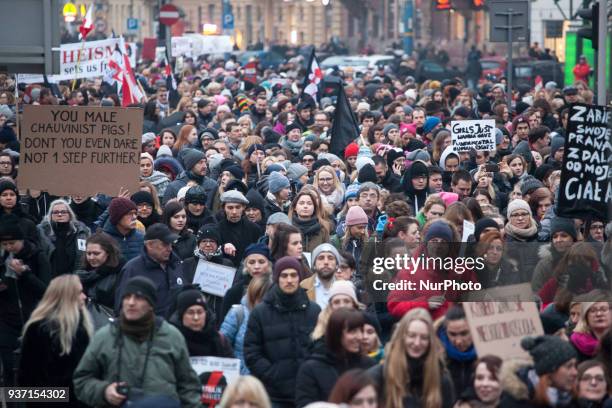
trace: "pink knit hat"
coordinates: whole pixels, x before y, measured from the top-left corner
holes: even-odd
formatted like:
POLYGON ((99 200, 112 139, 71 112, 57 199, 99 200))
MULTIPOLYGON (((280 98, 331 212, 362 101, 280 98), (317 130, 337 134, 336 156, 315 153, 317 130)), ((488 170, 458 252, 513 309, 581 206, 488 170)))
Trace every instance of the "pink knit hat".
POLYGON ((356 205, 348 210, 346 217, 346 226, 364 225, 368 225, 368 218, 364 210, 360 206, 356 205))
POLYGON ((334 296, 342 294, 352 298, 356 305, 360 303, 357 299, 355 289, 353 284, 351 281, 341 280, 335 280, 330 289, 329 295, 329 299, 330 303, 334 296))
POLYGON ((440 197, 445 203, 447 207, 453 203, 457 201, 458 201, 459 197, 457 193, 449 192, 441 192, 437 194, 440 196, 440 197))

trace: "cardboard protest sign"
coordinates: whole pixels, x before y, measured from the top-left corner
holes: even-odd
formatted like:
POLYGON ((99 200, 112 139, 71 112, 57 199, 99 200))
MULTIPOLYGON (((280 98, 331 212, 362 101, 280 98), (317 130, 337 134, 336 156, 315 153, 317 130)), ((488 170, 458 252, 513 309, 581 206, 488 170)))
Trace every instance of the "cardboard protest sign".
POLYGON ((503 302, 468 302, 463 304, 472 337, 478 356, 482 356, 490 354, 498 356, 503 359, 528 356, 528 353, 519 345, 523 337, 543 335, 544 333, 535 302, 505 301, 503 302))
POLYGON ((464 120, 451 122, 451 139, 454 152, 464 152, 473 149, 477 151, 490 151, 496 149, 495 130, 495 120, 491 119, 484 120, 464 120))
POLYGON ((171 37, 171 57, 177 57, 181 56, 192 57, 192 42, 191 38, 187 37, 171 37))
POLYGON ((610 125, 610 108, 603 106, 576 104, 571 107, 568 119, 564 149, 563 164, 560 183, 559 198, 557 205, 557 215, 569 218, 596 218, 606 221, 608 217, 608 204, 612 199, 612 193, 609 162, 612 147, 610 143, 612 132, 610 125))
POLYGON ((93 195, 103 193, 115 196, 121 186, 132 192, 138 191, 140 173, 139 169, 143 115, 141 108, 80 107, 38 105, 24 105, 19 176, 19 187, 45 191, 57 196, 72 195, 93 195))
POLYGON ((217 296, 223 297, 232 285, 236 271, 237 269, 209 262, 203 260, 199 260, 194 277, 193 282, 199 284, 202 291, 217 296))
POLYGON ((200 379, 202 386, 202 391, 201 402, 208 406, 213 406, 219 403, 227 386, 240 377, 240 360, 232 358, 210 357, 202 356, 204 357, 191 357, 190 362, 192 367, 200 379))
POLYGON ((62 44, 60 48, 60 75, 67 75, 72 78, 85 78, 103 76, 107 69, 108 62, 115 49, 120 42, 120 38, 110 38, 105 40, 93 41, 88 41, 84 43, 74 43, 62 44))
POLYGON ((519 301, 530 302, 534 301, 534 294, 530 283, 499 286, 495 286, 480 290, 467 292, 461 295, 461 301, 466 302, 500 302, 519 301))

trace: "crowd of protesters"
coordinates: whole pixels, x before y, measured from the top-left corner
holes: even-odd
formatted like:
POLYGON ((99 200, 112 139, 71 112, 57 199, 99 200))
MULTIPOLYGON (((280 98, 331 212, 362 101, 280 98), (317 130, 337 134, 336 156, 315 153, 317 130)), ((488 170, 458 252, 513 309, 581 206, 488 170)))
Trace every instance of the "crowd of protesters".
POLYGON ((69 84, 16 85, 10 77, 0 77, 0 351, 3 385, 70 387, 70 406, 119 406, 178 407, 215 406, 202 398, 202 378, 191 368, 189 357, 202 356, 239 358, 241 377, 226 388, 219 404, 223 407, 302 407, 320 402, 355 407, 612 407, 612 223, 600 218, 570 219, 556 215, 569 106, 575 102, 593 103, 593 93, 583 81, 559 89, 553 81, 540 90, 513 90, 513 106, 507 106, 506 82, 474 84, 474 92, 462 78, 416 83, 408 67, 382 67, 360 74, 333 69, 325 75, 340 78, 360 131, 339 151, 331 151, 335 96, 320 93, 316 99, 300 97, 304 71, 289 63, 275 70, 260 71, 254 84, 235 60, 183 59, 175 91, 157 63, 139 64, 136 77, 145 92, 139 192, 117 188, 117 196, 60 196, 20 188, 17 112, 23 104, 87 106, 121 106, 110 84, 85 79, 72 91, 69 84), (382 297, 372 289, 374 259, 408 255, 441 257, 480 256, 485 267, 460 273, 440 265, 412 270, 386 268, 376 279, 477 282, 487 288, 528 283, 540 314, 544 335, 522 338, 525 360, 477 354, 459 290, 391 290, 382 297), (450 120, 494 119, 496 149, 456 153, 451 145, 450 120), (204 261, 237 272, 225 295, 212 294, 193 281, 204 261))

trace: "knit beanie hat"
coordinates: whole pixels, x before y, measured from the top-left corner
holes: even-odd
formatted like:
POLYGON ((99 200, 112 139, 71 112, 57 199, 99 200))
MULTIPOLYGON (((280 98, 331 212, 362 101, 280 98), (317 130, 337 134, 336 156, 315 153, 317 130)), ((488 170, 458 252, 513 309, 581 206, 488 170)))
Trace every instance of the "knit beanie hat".
POLYGON ((358 175, 358 181, 359 183, 363 183, 368 182, 377 183, 377 177, 376 172, 373 165, 367 164, 366 164, 359 170, 358 175))
POLYGON ((142 276, 137 276, 130 279, 127 283, 122 295, 122 299, 129 295, 133 294, 146 299, 151 306, 155 307, 157 300, 157 295, 156 288, 154 284, 149 278, 142 276))
POLYGON ((302 129, 301 128, 297 122, 293 122, 287 125, 286 126, 286 130, 285 134, 289 134, 291 131, 296 129, 300 131, 300 133, 302 133, 302 129))
POLYGON ((153 197, 150 192, 144 191, 138 191, 131 196, 131 201, 133 201, 136 205, 141 204, 148 204, 152 207, 154 206, 153 197))
POLYGON ((510 217, 515 211, 520 210, 524 210, 528 212, 531 217, 532 215, 531 209, 529 206, 527 202, 521 199, 516 199, 511 201, 508 205, 507 210, 507 217, 510 218, 510 217))
POLYGON ((189 148, 184 154, 183 152, 182 158, 185 170, 189 171, 201 160, 205 158, 204 153, 198 150, 189 148))
POLYGON ((0 241, 25 240, 25 235, 22 229, 19 224, 19 218, 12 214, 5 214, 0 219, 0 241))
POLYGON ((347 158, 355 156, 357 156, 359 152, 359 146, 357 143, 353 142, 353 143, 348 144, 344 152, 344 157, 347 158))
POLYGON ((327 243, 324 243, 319 245, 312 251, 312 255, 311 259, 313 264, 319 255, 324 252, 329 252, 333 254, 336 259, 338 266, 340 263, 342 258, 341 257, 337 249, 331 244, 327 243))
POLYGON ((356 205, 348 210, 346 217, 346 226, 348 227, 358 225, 368 225, 368 218, 364 210, 360 206, 356 205))
POLYGON ((201 241, 205 239, 213 240, 219 245, 221 242, 221 237, 218 228, 215 224, 205 224, 199 229, 196 235, 196 239, 198 246, 201 241))
POLYGON ((355 163, 356 170, 359 172, 364 165, 369 164, 373 166, 375 165, 373 161, 370 157, 365 156, 362 156, 358 157, 355 163))
POLYGON ((243 179, 245 175, 243 170, 237 165, 229 165, 231 166, 227 166, 221 171, 227 171, 236 179, 243 179))
POLYGON ((382 328, 378 319, 375 313, 369 312, 363 312, 363 313, 365 320, 365 324, 367 324, 373 326, 380 340, 382 332, 382 328))
POLYGON ((478 220, 475 224, 474 231, 474 235, 476 242, 478 242, 483 231, 488 228, 494 228, 498 230, 500 229, 500 228, 497 222, 491 218, 485 217, 478 220))
POLYGON ((292 224, 290 220, 286 214, 282 212, 277 212, 270 215, 267 220, 266 225, 275 225, 283 223, 283 224, 292 225, 292 224))
POLYGON ((156 136, 155 133, 151 132, 146 132, 148 133, 144 133, 141 137, 141 144, 147 144, 155 140, 156 136))
POLYGON ((255 243, 248 245, 246 249, 243 256, 244 259, 251 255, 256 254, 262 255, 268 259, 270 259, 270 251, 269 247, 265 244, 261 243, 255 243))
POLYGON ((8 180, 3 180, 1 181, 0 182, 0 194, 6 190, 12 190, 17 196, 18 194, 18 190, 15 184, 12 182, 8 180))
POLYGON ((444 201, 447 207, 449 206, 453 203, 458 201, 459 197, 457 193, 449 192, 441 191, 443 192, 438 193, 439 197, 444 201))
POLYGON ((352 184, 347 187, 344 197, 345 202, 350 198, 357 198, 360 186, 359 184, 352 184))
POLYGON ((440 238, 448 242, 453 242, 453 234, 452 230, 448 224, 442 221, 437 221, 432 223, 429 227, 425 236, 425 240, 429 241, 434 238, 440 238))
POLYGON ((161 145, 156 154, 156 158, 159 158, 165 156, 173 157, 172 151, 171 150, 169 146, 165 145, 161 145))
POLYGON ((206 190, 201 186, 193 186, 187 189, 184 200, 185 204, 206 204, 207 198, 206 190))
POLYGON ((285 256, 276 261, 273 271, 273 281, 278 284, 280 274, 285 270, 290 269, 295 269, 298 273, 300 282, 303 278, 303 269, 301 264, 297 258, 289 256, 285 256))
POLYGON ((534 173, 534 177, 539 180, 543 182, 555 169, 556 168, 552 165, 547 163, 543 163, 541 166, 537 167, 534 173))
POLYGON ((279 192, 285 188, 289 188, 290 184, 289 179, 283 175, 279 172, 273 172, 268 178, 268 184, 269 192, 275 194, 279 192))
POLYGON ((564 137, 559 135, 552 138, 550 143, 551 151, 551 157, 555 155, 555 154, 560 148, 564 147, 565 142, 565 138, 564 137))
POLYGON ((521 340, 521 347, 528 352, 533 357, 535 370, 538 375, 542 375, 555 372, 561 366, 573 358, 577 358, 577 354, 573 346, 567 341, 563 340, 556 336, 547 335, 535 337, 526 337, 521 340))
POLYGON ((117 225, 123 216, 132 211, 136 211, 137 207, 134 202, 126 198, 120 197, 115 197, 111 202, 108 208, 110 223, 113 225, 117 225))
POLYGON ((282 165, 278 163, 273 163, 267 167, 264 173, 266 175, 270 175, 274 172, 286 171, 284 170, 286 170, 283 165, 282 165))
POLYGON ((200 291, 196 289, 188 289, 188 290, 181 291, 177 297, 177 313, 181 322, 184 313, 186 312, 189 307, 197 305, 202 307, 206 310, 206 301, 204 297, 200 291))
POLYGON ((572 237, 575 242, 577 239, 577 231, 573 220, 567 218, 559 217, 554 217, 551 222, 551 237, 556 233, 561 231, 565 232, 572 237))
POLYGON ((355 288, 352 282, 347 280, 337 280, 333 282, 333 283, 329 291, 329 302, 331 303, 332 298, 337 295, 343 294, 349 297, 357 304, 359 303, 358 298, 357 300, 355 288))
POLYGON ((418 161, 429 162, 431 159, 430 153, 425 150, 418 149, 408 153, 406 156, 406 159, 412 161, 418 161))
POLYGON ((438 117, 432 116, 428 116, 425 121, 424 125, 423 126, 423 130, 424 134, 426 134, 432 131, 435 127, 441 123, 441 121, 438 117))
POLYGON ((497 128, 495 128, 495 135, 496 145, 498 145, 502 143, 504 138, 504 135, 501 129, 497 128))
POLYGON ((249 157, 256 151, 261 151, 265 152, 265 149, 263 145, 261 144, 252 144, 247 151, 247 157, 249 157))
POLYGON ((558 313, 548 313, 546 314, 541 314, 540 317, 544 331, 545 335, 554 335, 560 330, 566 327, 567 319, 563 317, 558 313))
POLYGON ((412 123, 408 123, 410 124, 403 124, 400 126, 400 130, 402 134, 407 133, 414 135, 418 134, 417 133, 417 128, 416 124, 412 123))
POLYGON ((427 165, 421 161, 415 161, 408 170, 410 175, 411 179, 414 179, 418 177, 425 177, 427 178, 429 174, 427 165))
POLYGON ((543 187, 544 187, 543 183, 539 180, 532 176, 526 176, 521 183, 521 188, 520 186, 521 193, 524 197, 527 194, 529 194, 538 188, 543 187))
POLYGON ((303 165, 299 163, 293 163, 288 166, 287 172, 287 176, 290 180, 294 181, 297 180, 304 175, 308 173, 308 169, 303 165))
POLYGON ((393 148, 387 152, 386 161, 387 159, 387 164, 390 168, 392 167, 395 160, 399 158, 404 158, 404 154, 403 150, 397 148, 393 148))
POLYGON ((396 124, 392 123, 389 123, 384 126, 383 131, 384 136, 387 137, 388 134, 390 130, 395 129, 395 130, 399 130, 399 128, 396 124))
POLYGON ((141 161, 142 159, 146 159, 150 160, 153 165, 154 161, 154 160, 152 155, 146 152, 142 152, 140 156, 141 161))

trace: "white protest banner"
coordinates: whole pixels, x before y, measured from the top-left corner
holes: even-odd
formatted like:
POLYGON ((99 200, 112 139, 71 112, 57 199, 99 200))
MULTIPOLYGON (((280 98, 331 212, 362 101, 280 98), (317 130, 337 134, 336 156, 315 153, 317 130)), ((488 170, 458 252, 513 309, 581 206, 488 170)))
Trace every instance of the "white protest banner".
POLYGON ((202 291, 217 296, 223 297, 227 291, 232 285, 236 271, 237 269, 209 262, 203 260, 199 260, 192 284, 199 284, 202 291))
POLYGON ((187 34, 186 36, 191 40, 191 51, 194 58, 205 54, 220 54, 233 51, 233 46, 230 36, 218 35, 187 34))
POLYGON ((477 151, 490 151, 496 149, 495 128, 495 120, 490 119, 484 120, 464 120, 451 122, 451 136, 453 151, 458 152, 464 152, 473 149, 477 151))
POLYGON ((490 354, 498 356, 503 359, 518 357, 527 357, 528 353, 520 345, 522 338, 529 336, 538 336, 544 334, 541 322, 535 302, 509 301, 499 302, 469 302, 463 303, 469 327, 478 356, 482 356, 490 354))
POLYGON ((107 65, 110 58, 120 40, 119 38, 108 38, 108 39, 96 41, 88 41, 84 43, 76 43, 62 44, 60 48, 60 75, 67 75, 73 78, 85 78, 103 76, 107 69, 107 65))
MULTIPOLYGON (((45 82, 43 74, 17 74, 17 82, 24 84, 41 84, 45 82)), ((75 79, 69 75, 48 75, 47 79, 49 83, 58 83, 59 81, 75 79)))
POLYGON ((184 56, 191 57, 192 55, 192 41, 190 37, 172 37, 171 42, 171 56, 174 57, 184 56))
POLYGON ((232 358, 210 357, 203 356, 201 357, 190 357, 190 362, 202 385, 202 392, 201 401, 208 406, 215 406, 221 399, 226 387, 238 379, 240 375, 240 360, 232 358))

